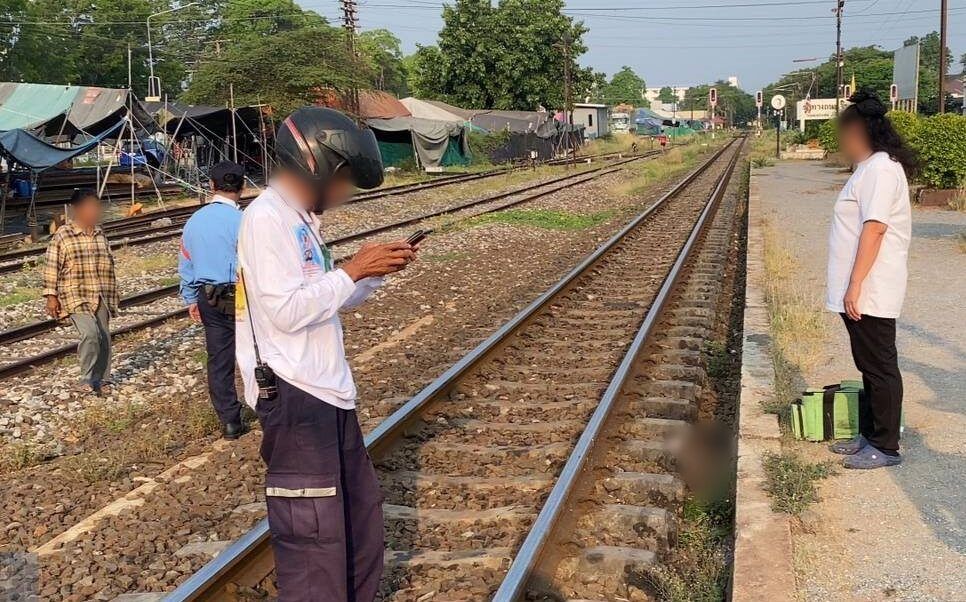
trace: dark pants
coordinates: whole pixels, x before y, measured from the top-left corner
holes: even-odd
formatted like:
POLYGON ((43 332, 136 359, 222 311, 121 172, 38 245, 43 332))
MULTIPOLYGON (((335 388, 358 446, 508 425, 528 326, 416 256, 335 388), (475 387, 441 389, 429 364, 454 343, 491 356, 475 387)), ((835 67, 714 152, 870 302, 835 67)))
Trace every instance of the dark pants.
POLYGON ((241 406, 237 396, 235 384, 235 317, 227 315, 207 302, 202 295, 198 302, 198 306, 204 326, 207 356, 207 374, 209 395, 213 406, 222 424, 241 424, 240 414, 241 406))
POLYGON ((277 398, 270 402, 259 401, 256 409, 263 431, 261 454, 267 465, 266 498, 280 600, 286 602, 371 602, 376 596, 382 571, 384 550, 382 496, 375 471, 366 449, 355 411, 338 409, 279 379, 277 398))
POLYGON ((859 408, 859 430, 873 446, 885 452, 899 452, 900 426, 903 385, 898 365, 898 357, 896 345, 896 319, 862 315, 861 320, 855 322, 842 314, 850 339, 852 353, 855 365, 862 374, 865 393, 859 408))

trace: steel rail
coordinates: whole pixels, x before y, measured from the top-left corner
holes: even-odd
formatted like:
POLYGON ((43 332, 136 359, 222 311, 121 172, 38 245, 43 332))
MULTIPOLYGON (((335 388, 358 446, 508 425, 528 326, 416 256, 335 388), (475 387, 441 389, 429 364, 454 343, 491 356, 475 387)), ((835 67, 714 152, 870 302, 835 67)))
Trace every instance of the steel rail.
POLYGON ((546 501, 512 562, 507 574, 493 598, 493 602, 514 602, 521 597, 548 539, 580 476, 586 461, 642 350, 647 343, 685 270, 685 265, 699 244, 703 233, 713 217, 730 181, 744 144, 743 138, 728 165, 716 185, 688 238, 678 255, 628 349, 556 481, 546 501))
MULTIPOLYGON (((482 213, 495 212, 544 197, 567 188, 579 185, 616 171, 620 165, 644 158, 650 155, 641 155, 582 172, 566 175, 550 181, 532 185, 468 202, 461 205, 423 214, 342 236, 328 241, 331 248, 433 218, 451 214, 476 206, 523 194, 538 188, 553 187, 489 209, 482 213)), ((39 365, 67 355, 76 349, 76 343, 71 343, 4 365, 0 367, 0 379, 30 370, 39 365)), ((50 319, 35 322, 0 332, 0 343, 11 343, 47 332, 57 327, 58 321, 50 319)), ((122 307, 137 306, 178 292, 179 285, 169 285, 133 295, 121 300, 122 307)), ((180 317, 188 313, 185 307, 163 314, 163 320, 153 318, 128 325, 124 329, 112 332, 112 336, 123 334, 151 326, 169 319, 180 317)), ((338 259, 337 263, 351 257, 345 256, 338 259)))
MULTIPOLYGON (((734 142, 729 142, 704 163, 690 173, 650 207, 640 214, 547 290, 456 363, 383 421, 363 438, 370 455, 378 457, 391 446, 407 428, 417 420, 431 401, 451 390, 461 376, 485 359, 525 323, 626 237, 715 163, 718 159, 734 142)), ((232 600, 232 584, 254 588, 274 566, 267 519, 262 519, 251 529, 196 572, 164 598, 165 602, 222 601, 232 600)))

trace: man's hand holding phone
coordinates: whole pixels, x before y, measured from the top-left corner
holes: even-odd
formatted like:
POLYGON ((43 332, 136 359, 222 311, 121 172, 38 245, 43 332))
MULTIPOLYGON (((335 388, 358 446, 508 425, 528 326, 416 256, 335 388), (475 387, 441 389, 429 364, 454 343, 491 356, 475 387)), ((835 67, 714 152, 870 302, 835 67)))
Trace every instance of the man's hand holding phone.
POLYGON ((342 269, 356 282, 364 278, 382 276, 403 270, 415 257, 415 247, 406 241, 402 240, 383 244, 369 243, 362 246, 351 259, 342 265, 342 269))

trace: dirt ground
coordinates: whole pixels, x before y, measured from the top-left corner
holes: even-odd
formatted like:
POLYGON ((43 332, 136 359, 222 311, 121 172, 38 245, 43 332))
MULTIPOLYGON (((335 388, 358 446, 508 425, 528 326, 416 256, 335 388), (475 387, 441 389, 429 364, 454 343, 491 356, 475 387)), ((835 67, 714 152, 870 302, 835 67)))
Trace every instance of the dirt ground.
MULTIPOLYGON (((966 231, 966 212, 914 209, 909 289, 903 314, 898 321, 898 345, 905 386, 904 408, 906 427, 901 444, 904 462, 901 466, 871 471, 842 471, 820 483, 820 502, 807 511, 793 533, 800 592, 804 600, 896 600, 941 601, 966 600, 966 453, 966 304, 966 256, 961 242, 966 231)), ((802 370, 800 384, 821 385, 857 376, 848 347, 848 339, 839 317, 823 310, 826 258, 826 240, 834 199, 849 174, 816 162, 786 162, 758 171, 763 212, 796 264, 787 276, 820 313, 823 343, 819 356, 802 370)), ((792 445, 812 461, 836 459, 823 445, 801 443, 792 445)))

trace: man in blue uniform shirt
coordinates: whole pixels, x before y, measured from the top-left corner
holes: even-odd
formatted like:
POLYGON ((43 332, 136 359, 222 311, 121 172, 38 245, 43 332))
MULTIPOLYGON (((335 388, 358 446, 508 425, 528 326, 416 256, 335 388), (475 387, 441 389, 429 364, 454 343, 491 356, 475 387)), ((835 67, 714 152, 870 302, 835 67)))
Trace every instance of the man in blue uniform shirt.
POLYGON ((234 304, 237 262, 236 248, 242 213, 238 203, 244 181, 244 168, 237 164, 225 161, 215 165, 210 172, 211 186, 215 196, 206 206, 195 212, 187 222, 183 230, 179 260, 179 273, 181 280, 181 294, 192 319, 204 325, 207 356, 207 374, 210 399, 222 425, 223 436, 227 439, 236 439, 247 430, 240 417, 240 406, 235 387, 235 327, 234 304))

